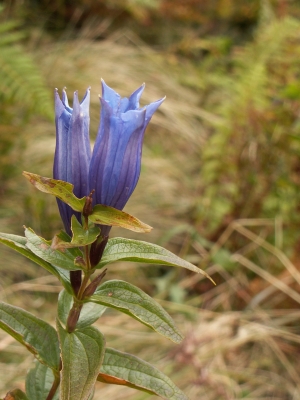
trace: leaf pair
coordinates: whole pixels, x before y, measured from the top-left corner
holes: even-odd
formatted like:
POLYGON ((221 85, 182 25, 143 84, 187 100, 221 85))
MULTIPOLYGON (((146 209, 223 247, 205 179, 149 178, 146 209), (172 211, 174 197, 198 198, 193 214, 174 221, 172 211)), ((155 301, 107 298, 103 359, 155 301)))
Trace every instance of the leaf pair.
MULTIPOLYGON (((29 228, 25 228, 25 237, 9 234, 0 233, 0 242, 28 258, 36 263, 58 278, 66 290, 71 294, 73 293, 69 278, 68 271, 83 269, 85 267, 75 264, 74 260, 82 255, 81 251, 77 248, 70 247, 60 248, 60 243, 68 243, 69 236, 62 232, 56 236, 60 241, 54 243, 46 240, 38 236, 29 228)), ((114 238, 109 239, 100 262, 95 268, 99 269, 113 262, 122 261, 129 261, 141 263, 164 265, 182 267, 197 273, 201 273, 208 278, 214 283, 212 279, 202 270, 190 263, 178 257, 169 251, 157 245, 147 242, 122 238, 114 238)))
MULTIPOLYGON (((24 171, 23 174, 28 181, 41 191, 55 196, 70 206, 75 211, 82 213, 85 203, 86 197, 80 199, 75 196, 73 192, 74 186, 70 183, 59 180, 44 177, 24 171)), ((101 225, 116 226, 138 232, 149 232, 152 228, 136 218, 124 212, 109 206, 98 204, 93 209, 92 213, 88 217, 91 222, 101 225)))
MULTIPOLYGON (((57 321, 58 336, 53 327, 24 310, 4 303, 0 303, 0 323, 3 328, 34 354, 41 363, 37 363, 34 369, 29 372, 26 381, 26 394, 18 390, 11 391, 6 396, 5 400, 41 400, 47 396, 59 369, 59 356, 61 352, 62 362, 60 389, 60 400, 89 400, 96 380, 108 383, 112 383, 136 388, 159 396, 165 399, 176 400, 187 400, 187 398, 166 376, 146 362, 134 356, 109 348, 105 348, 105 341, 102 334, 95 327, 85 326, 88 321, 82 322, 82 327, 71 333, 66 332, 61 323, 57 321)), ((59 399, 57 394, 55 400, 59 399)))

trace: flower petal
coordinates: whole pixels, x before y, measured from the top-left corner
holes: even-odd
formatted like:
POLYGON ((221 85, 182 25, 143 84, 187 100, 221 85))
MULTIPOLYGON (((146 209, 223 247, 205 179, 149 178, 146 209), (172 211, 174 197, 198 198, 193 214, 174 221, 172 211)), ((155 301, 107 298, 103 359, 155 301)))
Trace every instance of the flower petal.
POLYGON ((154 112, 165 99, 159 100, 139 110, 139 100, 144 89, 144 84, 134 92, 130 97, 121 99, 121 97, 102 80, 103 98, 100 99, 101 105, 101 120, 91 160, 89 177, 90 179, 90 188, 95 189, 94 204, 105 204, 122 210, 135 188, 139 178, 141 165, 142 144, 145 130, 154 112))
POLYGON ((145 87, 145 83, 143 83, 139 88, 130 95, 129 100, 129 105, 128 109, 130 110, 139 109, 139 101, 143 92, 145 87))
MULTIPOLYGON (((102 107, 101 112, 101 122, 95 144, 91 161, 90 170, 90 188, 96 190, 94 198, 96 204, 106 204, 115 207, 117 190, 120 185, 121 169, 127 170, 128 165, 124 165, 124 156, 127 150, 128 144, 132 135, 136 136, 142 134, 145 118, 145 111, 140 111, 132 110, 120 115, 115 115, 111 107, 104 99, 100 99, 102 107)), ((123 208, 126 203, 131 193, 127 191, 123 194, 124 203, 123 208)), ((135 157, 131 160, 132 165, 136 165, 135 157)), ((129 188, 133 186, 130 181, 129 188)), ((124 180, 124 185, 129 182, 124 180)), ((117 197, 121 195, 118 192, 117 197)))
POLYGON ((117 110, 119 109, 119 107, 121 100, 121 96, 106 84, 103 79, 101 79, 102 89, 102 98, 109 104, 112 109, 117 110))

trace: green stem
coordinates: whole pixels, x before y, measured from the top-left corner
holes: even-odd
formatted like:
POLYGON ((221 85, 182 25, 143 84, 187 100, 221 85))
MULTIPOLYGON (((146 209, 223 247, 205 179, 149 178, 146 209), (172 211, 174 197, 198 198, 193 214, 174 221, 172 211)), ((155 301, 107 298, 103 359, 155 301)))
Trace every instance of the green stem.
MULTIPOLYGON (((83 304, 81 301, 85 290, 89 282, 90 277, 94 271, 92 270, 89 253, 89 247, 87 244, 84 248, 84 253, 86 266, 86 270, 84 272, 84 277, 77 295, 74 296, 74 303, 69 313, 66 325, 67 332, 72 333, 76 328, 77 323, 79 319, 83 304)), ((46 400, 52 400, 60 383, 60 375, 55 377, 53 384, 49 393, 46 400)), ((88 230, 88 216, 84 214, 84 222, 83 226, 85 230, 88 230)), ((62 363, 60 364, 60 371, 62 367, 62 363)))
MULTIPOLYGON (((89 256, 89 247, 87 244, 85 247, 84 245, 84 250, 86 266, 86 271, 84 271, 84 277, 76 298, 74 298, 74 303, 69 313, 66 326, 67 331, 70 333, 74 331, 76 327, 76 325, 80 316, 81 308, 82 310, 83 304, 79 301, 83 299, 82 298, 87 285, 88 285, 91 274, 92 274, 90 261, 89 256)), ((87 225, 87 220, 86 223, 87 225)))

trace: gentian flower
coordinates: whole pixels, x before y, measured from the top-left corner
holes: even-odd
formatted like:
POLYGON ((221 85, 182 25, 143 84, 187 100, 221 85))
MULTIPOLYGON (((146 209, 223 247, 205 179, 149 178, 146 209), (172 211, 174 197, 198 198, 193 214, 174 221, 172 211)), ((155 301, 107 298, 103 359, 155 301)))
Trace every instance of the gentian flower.
MULTIPOLYGON (((89 194, 88 174, 91 157, 91 152, 89 134, 89 115, 90 89, 88 89, 81 103, 79 103, 78 96, 78 92, 74 92, 73 105, 73 110, 69 105, 65 88, 62 93, 62 101, 56 89, 55 94, 55 111, 56 133, 56 146, 54 159, 53 174, 54 179, 62 180, 74 184, 74 193, 77 197, 81 198, 89 194)), ((69 235, 71 235, 71 218, 74 213, 81 223, 81 217, 80 213, 74 211, 65 203, 57 199, 60 214, 66 230, 69 235)))
MULTIPOLYGON (((77 197, 87 196, 91 190, 95 190, 93 197, 93 204, 102 204, 122 210, 133 192, 139 179, 141 164, 142 146, 145 130, 151 118, 156 110, 164 100, 163 98, 143 108, 139 108, 139 100, 144 88, 144 84, 139 88, 128 98, 123 98, 102 81, 101 116, 100 125, 91 157, 88 128, 89 124, 89 115, 88 111, 89 99, 89 89, 81 103, 78 102, 77 91, 74 95, 73 109, 69 107, 65 90, 61 101, 56 91, 56 132, 57 138, 54 165, 54 178, 67 181, 74 185, 74 192, 77 197)), ((79 221, 79 216, 67 205, 58 201, 60 213, 67 232, 70 232, 70 222, 72 214, 76 215, 79 221)), ((106 236, 110 228, 100 227, 107 232, 101 232, 102 236, 106 236)))

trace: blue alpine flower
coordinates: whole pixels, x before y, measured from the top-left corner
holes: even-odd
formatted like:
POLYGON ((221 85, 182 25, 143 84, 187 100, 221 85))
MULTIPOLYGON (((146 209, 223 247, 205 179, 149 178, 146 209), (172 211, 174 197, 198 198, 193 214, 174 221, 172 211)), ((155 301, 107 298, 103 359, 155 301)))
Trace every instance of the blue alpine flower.
MULTIPOLYGON (((73 109, 69 105, 65 88, 62 93, 62 99, 60 99, 57 89, 55 92, 55 111, 56 133, 56 146, 54 159, 53 174, 54 179, 62 180, 74 184, 74 193, 77 197, 81 198, 89 194, 89 168, 91 157, 91 152, 89 134, 89 115, 90 89, 87 90, 81 104, 78 99, 78 92, 74 92, 73 105, 73 109)), ((81 215, 73 210, 65 203, 57 199, 60 214, 66 230, 69 235, 71 234, 71 218, 73 213, 77 218, 81 223, 81 215)))
MULTIPOLYGON (((73 109, 69 107, 66 92, 63 91, 62 101, 56 91, 55 103, 56 119, 56 147, 53 172, 54 178, 67 181, 74 185, 74 192, 77 197, 82 197, 87 195, 94 189, 93 204, 102 204, 122 210, 136 187, 140 174, 143 138, 147 126, 154 113, 164 100, 164 98, 152 103, 147 106, 140 108, 139 101, 145 85, 143 85, 131 94, 130 98, 123 98, 102 81, 101 116, 100 123, 92 155, 90 150, 89 127, 89 88, 80 104, 76 91, 74 95, 73 109)), ((69 206, 58 200, 60 213, 66 229, 70 233, 70 222, 72 214, 77 214, 69 206)))

